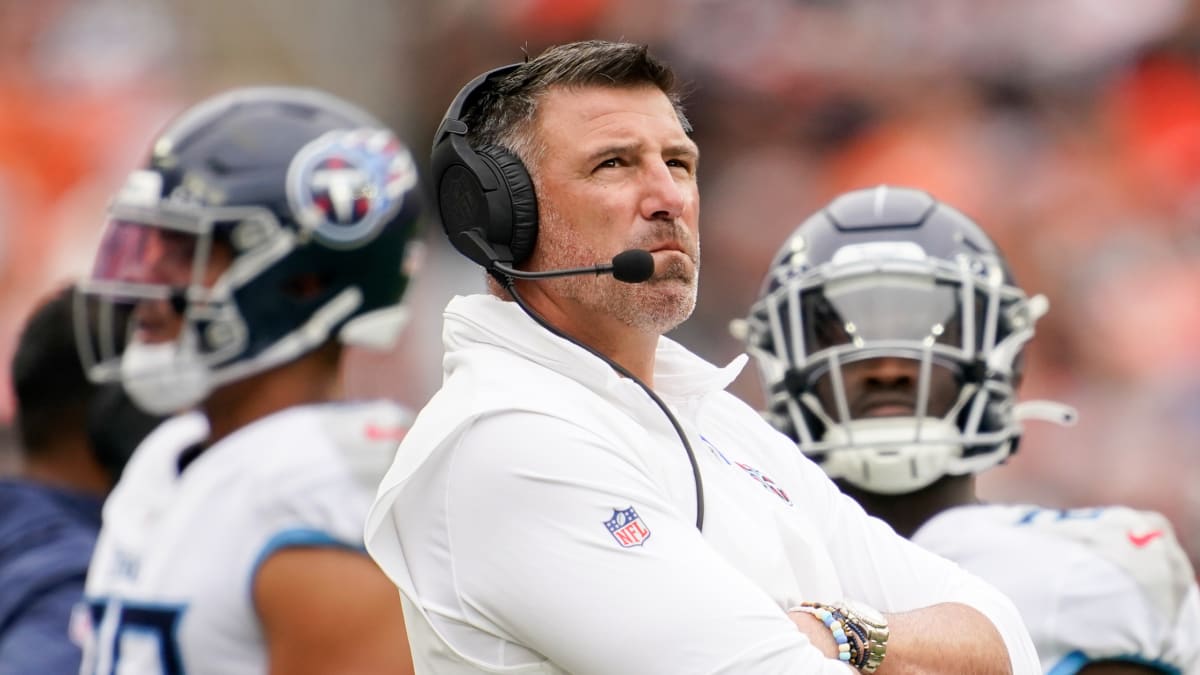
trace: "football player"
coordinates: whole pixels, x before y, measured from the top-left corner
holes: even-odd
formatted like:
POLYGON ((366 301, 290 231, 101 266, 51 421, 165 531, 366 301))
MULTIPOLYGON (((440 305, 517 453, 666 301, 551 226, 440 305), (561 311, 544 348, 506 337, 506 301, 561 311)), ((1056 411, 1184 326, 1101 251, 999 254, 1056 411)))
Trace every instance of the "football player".
POLYGON ((340 360, 345 345, 391 347, 405 318, 402 305, 419 208, 416 169, 410 153, 382 123, 349 103, 313 89, 259 87, 233 90, 200 103, 182 114, 155 139, 143 168, 133 171, 114 200, 80 311, 93 311, 99 334, 79 341, 89 376, 99 381, 120 381, 139 406, 158 413, 179 413, 142 442, 108 502, 78 621, 86 636, 83 673, 249 674, 274 673, 404 673, 412 670, 398 594, 363 550, 363 524, 374 490, 409 420, 408 412, 389 402, 339 402, 340 360))
POLYGON ((1049 305, 1043 296, 1029 296, 1015 284, 1003 256, 978 225, 955 209, 918 190, 883 186, 844 193, 802 223, 779 249, 748 318, 733 325, 756 360, 765 391, 768 418, 870 513, 888 522, 899 533, 985 578, 1014 600, 1027 622, 1046 673, 1200 673, 1200 594, 1189 562, 1162 515, 1121 507, 1066 510, 982 503, 976 495, 975 475, 1003 462, 1015 449, 1027 418, 1073 423, 1075 411, 1052 402, 1016 402, 1024 348, 1049 305))

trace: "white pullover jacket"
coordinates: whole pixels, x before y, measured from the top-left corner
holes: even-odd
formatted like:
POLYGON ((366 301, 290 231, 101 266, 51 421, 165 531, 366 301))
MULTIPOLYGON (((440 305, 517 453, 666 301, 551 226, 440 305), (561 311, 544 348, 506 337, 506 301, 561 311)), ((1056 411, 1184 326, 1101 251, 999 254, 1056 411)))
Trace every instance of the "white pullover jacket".
POLYGON ((659 339, 654 376, 655 391, 668 403, 690 440, 703 480, 704 532, 696 530, 697 493, 688 456, 666 416, 639 387, 578 346, 546 332, 512 303, 483 295, 454 298, 445 309, 445 384, 420 413, 380 488, 367 523, 366 547, 402 592, 417 673, 736 674, 849 673, 853 670, 820 654, 784 612, 804 600, 832 602, 851 597, 890 613, 951 601, 973 606, 989 618, 1006 641, 1016 675, 1038 673, 1038 661, 1025 628, 1011 602, 979 579, 910 543, 864 512, 752 409, 724 390, 747 362, 743 355, 725 368, 716 368, 669 339, 659 339))

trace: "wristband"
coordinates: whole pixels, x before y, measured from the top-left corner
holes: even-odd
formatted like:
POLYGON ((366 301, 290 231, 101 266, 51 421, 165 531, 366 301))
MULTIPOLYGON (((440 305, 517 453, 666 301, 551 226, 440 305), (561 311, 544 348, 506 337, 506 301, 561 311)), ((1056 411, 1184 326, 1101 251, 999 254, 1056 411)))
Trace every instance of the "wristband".
POLYGON ((855 652, 859 651, 851 643, 844 620, 840 613, 826 606, 814 603, 804 603, 800 606, 787 610, 805 612, 818 618, 830 631, 837 645, 838 653, 837 658, 842 662, 853 666, 857 660, 855 652))

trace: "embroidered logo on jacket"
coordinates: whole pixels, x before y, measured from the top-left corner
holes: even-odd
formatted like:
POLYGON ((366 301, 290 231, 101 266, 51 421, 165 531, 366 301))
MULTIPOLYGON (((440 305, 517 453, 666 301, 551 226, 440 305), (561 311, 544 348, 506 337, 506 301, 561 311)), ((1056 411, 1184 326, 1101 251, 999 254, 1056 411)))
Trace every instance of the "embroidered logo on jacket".
POLYGON ((630 507, 622 510, 614 509, 612 518, 604 522, 605 526, 620 545, 625 548, 642 545, 651 533, 646 525, 634 508, 630 507))
POLYGON ((765 475, 759 470, 745 463, 732 461, 713 443, 701 434, 700 438, 715 456, 722 460, 725 464, 739 467, 763 486, 781 499, 790 506, 793 504, 785 491, 777 485, 770 477, 765 475))
POLYGON ((765 488, 773 493, 789 505, 793 503, 783 489, 776 485, 774 481, 759 470, 751 466, 741 462, 737 462, 736 464, 765 488))

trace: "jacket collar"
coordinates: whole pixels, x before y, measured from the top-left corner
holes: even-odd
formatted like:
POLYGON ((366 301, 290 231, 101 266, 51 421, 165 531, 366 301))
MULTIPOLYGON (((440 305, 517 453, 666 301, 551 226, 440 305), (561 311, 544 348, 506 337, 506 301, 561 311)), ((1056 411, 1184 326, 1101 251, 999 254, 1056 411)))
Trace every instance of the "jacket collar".
MULTIPOLYGON (((594 389, 607 389, 621 378, 611 367, 582 348, 545 330, 529 317, 515 302, 505 301, 490 295, 480 294, 454 297, 445 308, 443 338, 446 354, 445 367, 448 375, 466 359, 474 349, 481 347, 500 349, 577 380, 594 389)), ((670 398, 690 398, 725 389, 740 373, 748 360, 743 353, 722 368, 713 365, 667 337, 660 337, 655 358, 655 388, 662 396, 670 398)))

